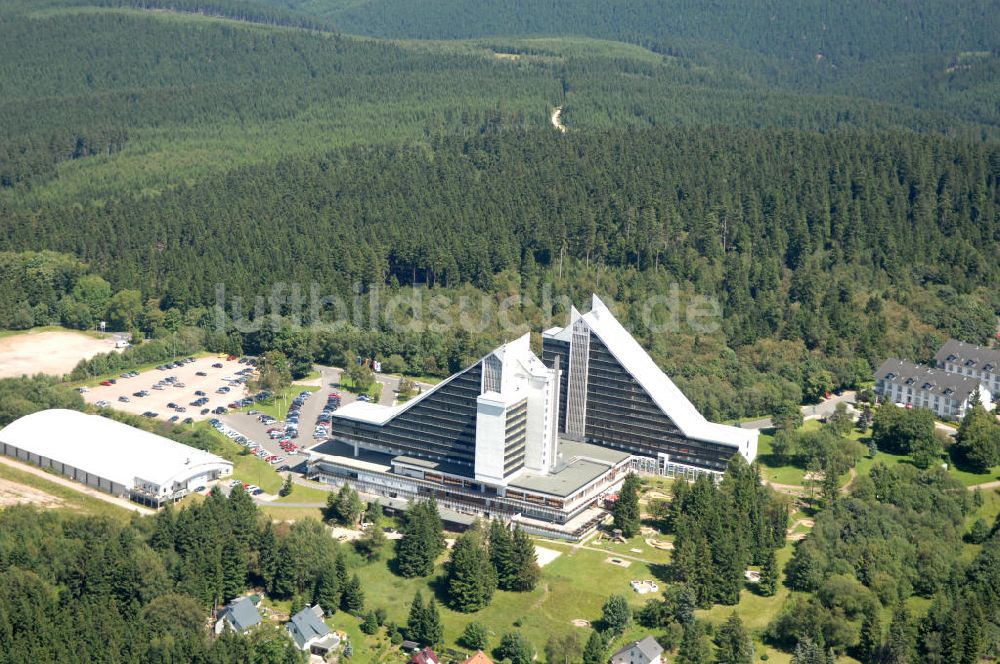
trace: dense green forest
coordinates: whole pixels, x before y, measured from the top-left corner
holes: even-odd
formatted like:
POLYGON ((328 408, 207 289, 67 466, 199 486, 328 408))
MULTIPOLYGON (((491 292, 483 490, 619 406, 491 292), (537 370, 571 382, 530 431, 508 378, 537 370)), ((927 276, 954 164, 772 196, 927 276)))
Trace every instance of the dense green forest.
POLYGON ((213 607, 243 593, 253 583, 276 597, 300 596, 310 602, 322 590, 331 614, 339 609, 333 602, 341 594, 316 583, 324 573, 343 565, 337 545, 318 522, 307 520, 290 526, 259 519, 257 509, 248 495, 237 488, 229 498, 214 493, 205 502, 175 511, 171 507, 148 519, 137 518, 124 525, 103 518, 39 511, 29 507, 11 507, 0 511, 0 573, 5 591, 0 595, 0 661, 14 664, 51 659, 76 662, 172 662, 177 661, 285 663, 305 661, 279 625, 257 630, 245 637, 226 630, 221 638, 209 639, 204 627, 213 607))
POLYGON ((873 3, 855 0, 849 2, 736 0, 701 2, 694 0, 581 0, 567 1, 505 0, 487 3, 464 0, 268 0, 271 4, 330 19, 344 31, 392 38, 461 39, 509 35, 586 36, 642 44, 661 54, 678 55, 702 65, 737 72, 742 76, 800 92, 805 90, 897 101, 922 108, 950 106, 969 118, 997 120, 996 91, 1000 21, 997 2, 990 0, 912 2, 907 0, 873 3))
MULTIPOLYGON (((738 417, 768 412, 779 401, 815 398, 808 376, 825 369, 827 387, 855 385, 888 353, 925 359, 946 334, 982 343, 993 334, 997 309, 1000 154, 994 145, 911 133, 662 129, 577 133, 495 130, 476 137, 438 137, 426 148, 357 148, 240 170, 169 191, 154 199, 128 198, 99 207, 46 206, 9 212, 0 239, 2 248, 23 251, 40 247, 74 255, 105 279, 105 303, 114 291, 130 291, 132 314, 107 312, 132 327, 151 297, 161 311, 143 332, 155 335, 165 311, 175 309, 170 330, 186 323, 211 327, 218 284, 225 288, 226 302, 267 294, 278 281, 350 300, 358 287, 392 296, 409 285, 451 296, 470 286, 482 292, 521 293, 540 305, 546 282, 581 303, 592 288, 619 302, 624 320, 666 366, 688 381, 695 400, 715 416, 738 417), (667 293, 674 282, 685 292, 717 297, 723 313, 716 334, 674 329, 672 338, 652 333, 642 314, 649 296, 667 293), (736 396, 745 380, 771 384, 762 397, 736 396), (689 362, 699 351, 714 357, 709 364, 689 362), (771 340, 783 340, 783 350, 775 353, 771 340)), ((376 329, 391 334, 342 345, 386 356, 401 352, 417 373, 442 373, 460 367, 472 355, 427 363, 427 347, 445 345, 422 334, 417 349, 376 310, 365 313, 376 329)), ((4 298, 6 325, 43 324, 80 310, 81 288, 66 282, 62 298, 51 285, 4 298)), ((467 354, 510 333, 493 323, 466 350, 467 354)), ((559 316, 559 311, 530 309, 522 319, 537 331, 540 315, 559 316)), ((337 312, 316 311, 321 320, 337 312)))
MULTIPOLYGON (((955 663, 1000 656, 1000 536, 992 514, 968 529, 983 501, 937 465, 947 458, 963 471, 988 472, 1000 457, 996 423, 979 407, 950 443, 935 436, 929 415, 884 408, 874 416, 872 437, 859 442, 843 412, 821 427, 794 431, 800 403, 817 401, 830 388, 864 386, 881 359, 893 355, 926 362, 947 336, 984 344, 995 336, 1000 303, 1000 5, 997 0, 846 2, 771 0, 531 0, 0 0, 0 330, 50 325, 90 330, 101 319, 143 344, 81 362, 68 378, 81 381, 197 352, 284 353, 296 379, 308 375, 314 362, 340 366, 360 355, 380 358, 387 371, 445 377, 514 335, 566 323, 569 308, 598 293, 703 413, 714 420, 781 415, 767 459, 813 472, 821 495, 789 504, 761 484, 761 467, 735 464, 721 483, 674 484, 672 501, 648 509, 678 545, 664 576, 665 591, 635 618, 690 664, 748 642, 738 616, 714 630, 695 613, 745 603, 744 570, 761 568, 757 598, 776 616, 753 637, 807 664, 846 654, 865 664, 955 663), (810 535, 791 552, 785 536, 791 510, 816 520, 810 535), (684 312, 709 306, 699 323, 684 312)), ((126 524, 57 511, 0 509, 0 661, 299 662, 276 630, 210 640, 204 628, 212 607, 253 585, 296 605, 322 598, 328 610, 347 607, 379 632, 342 550, 316 522, 272 525, 240 492, 126 524)), ((520 579, 496 552, 500 534, 472 529, 438 580, 450 607, 484 611, 496 590, 528 590, 539 569, 525 563, 520 579)), ((81 397, 58 377, 0 380, 0 424, 46 407, 85 408, 81 397)), ((433 571, 441 524, 410 519, 396 565, 406 578, 408 546, 423 577, 433 571)), ((211 431, 163 426, 156 431, 197 447, 219 451, 211 431)), ((605 662, 605 639, 594 630, 582 659, 605 662)), ((614 625, 627 601, 611 597, 601 624, 614 625)), ((530 563, 529 538, 519 532, 520 558, 530 563)), ((154 422, 107 412, 148 430, 154 422)), ((641 509, 634 503, 629 528, 638 529, 641 509)), ((519 652, 507 634, 501 653, 519 652)))
MULTIPOLYGON (((809 83, 813 63, 785 62, 728 38, 722 47, 665 48, 640 38, 631 44, 574 37, 520 39, 480 30, 469 35, 488 39, 443 42, 379 41, 345 36, 302 12, 234 1, 198 2, 49 0, 41 3, 0 2, 0 193, 0 205, 102 200, 140 191, 148 193, 247 163, 273 162, 288 154, 316 154, 342 145, 424 143, 439 134, 475 134, 498 125, 509 128, 546 127, 550 107, 563 106, 565 124, 579 130, 683 124, 797 128, 823 131, 839 127, 898 128, 956 133, 975 138, 995 137, 1000 118, 995 101, 998 63, 991 46, 990 13, 980 9, 949 13, 942 35, 924 41, 925 27, 893 39, 873 38, 871 29, 855 31, 863 41, 819 83, 809 83), (951 29, 953 22, 973 27, 968 35, 951 29)), ((647 9, 636 5, 618 17, 637 16, 647 9)), ((918 23, 942 18, 937 8, 918 23)), ((700 12, 692 4, 692 22, 701 23, 700 12)), ((551 34, 590 35, 592 31, 571 31, 551 34)), ((617 40, 623 35, 594 33, 617 40)))

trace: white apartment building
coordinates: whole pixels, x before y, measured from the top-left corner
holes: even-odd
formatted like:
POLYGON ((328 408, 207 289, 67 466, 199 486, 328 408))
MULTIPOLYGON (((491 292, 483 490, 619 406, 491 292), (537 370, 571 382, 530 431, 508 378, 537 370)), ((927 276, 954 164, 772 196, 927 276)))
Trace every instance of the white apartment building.
POLYGON ((1000 395, 1000 349, 982 347, 960 341, 949 339, 935 355, 936 366, 945 371, 959 375, 978 379, 981 385, 992 393, 994 403, 1000 395))
POLYGON ((981 403, 989 410, 993 405, 991 393, 981 385, 977 378, 928 367, 903 360, 893 358, 885 360, 875 373, 876 384, 875 391, 885 400, 909 408, 924 408, 932 410, 939 418, 947 420, 961 420, 977 395, 981 403))

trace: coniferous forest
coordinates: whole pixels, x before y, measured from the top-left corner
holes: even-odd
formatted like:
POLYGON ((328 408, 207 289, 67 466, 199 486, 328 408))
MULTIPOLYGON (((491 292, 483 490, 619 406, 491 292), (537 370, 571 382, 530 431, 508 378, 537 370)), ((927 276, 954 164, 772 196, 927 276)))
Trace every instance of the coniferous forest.
MULTIPOLYGON (((1000 437, 991 416, 977 408, 952 443, 927 434, 929 462, 917 464, 892 433, 914 424, 906 413, 883 410, 866 450, 834 422, 795 432, 799 404, 814 404, 832 389, 869 388, 873 369, 889 355, 927 362, 947 337, 985 345, 996 339, 1000 300, 1000 6, 996 1, 636 0, 0 0, 0 331, 58 325, 87 331, 102 321, 144 343, 82 361, 67 378, 75 381, 127 371, 203 350, 240 355, 282 351, 294 378, 362 356, 380 358, 387 371, 437 379, 450 374, 514 335, 562 324, 596 292, 699 409, 715 421, 777 417, 768 459, 798 459, 823 484, 822 495, 784 497, 761 485, 762 466, 733 463, 721 482, 674 483, 663 506, 639 505, 637 477, 630 481, 619 526, 633 536, 651 513, 676 547, 663 574, 666 591, 633 615, 680 663, 764 661, 753 642, 784 652, 796 663, 973 663, 1000 656, 1000 541, 995 496, 966 491, 967 483, 994 480, 1000 437), (746 601, 745 568, 761 574, 752 596, 773 616, 748 632, 728 607, 746 601), (318 293, 319 307, 252 306, 278 287, 318 293), (709 302, 716 306, 701 327, 650 301, 709 302), (477 324, 456 330, 420 324, 415 303, 477 324), (520 295, 506 321, 478 313, 520 295), (976 476, 964 484, 936 461, 948 458, 976 476), (807 515, 811 531, 793 546, 787 536, 807 515)), ((548 593, 559 573, 533 564, 529 536, 482 523, 461 537, 446 561, 440 519, 420 502, 401 520, 392 571, 400 584, 435 578, 436 597, 407 591, 394 599, 411 606, 409 625, 385 625, 384 597, 367 606, 359 577, 381 554, 383 539, 348 556, 319 523, 273 524, 242 491, 128 522, 58 510, 0 508, 0 664, 10 661, 291 662, 301 658, 277 632, 210 638, 204 626, 213 608, 252 587, 297 607, 317 599, 356 616, 364 633, 486 646, 510 661, 532 661, 532 646, 516 631, 464 617, 530 593, 548 593), (439 611, 463 613, 464 634, 443 636, 439 611)), ((79 396, 58 377, 0 379, 0 425, 43 407, 85 408, 79 396)), ((632 600, 613 595, 589 638, 551 642, 546 661, 606 663, 609 640, 633 623, 632 600)), ((212 450, 214 431, 163 428, 183 442, 212 450)))

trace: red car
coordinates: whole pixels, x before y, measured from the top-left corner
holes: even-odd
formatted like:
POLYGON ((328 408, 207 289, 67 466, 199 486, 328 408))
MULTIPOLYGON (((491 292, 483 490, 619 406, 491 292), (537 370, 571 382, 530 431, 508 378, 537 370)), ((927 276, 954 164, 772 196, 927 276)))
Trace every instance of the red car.
POLYGON ((101 381, 100 385, 105 386, 111 386, 113 383, 111 381, 107 380, 103 381, 101 381))

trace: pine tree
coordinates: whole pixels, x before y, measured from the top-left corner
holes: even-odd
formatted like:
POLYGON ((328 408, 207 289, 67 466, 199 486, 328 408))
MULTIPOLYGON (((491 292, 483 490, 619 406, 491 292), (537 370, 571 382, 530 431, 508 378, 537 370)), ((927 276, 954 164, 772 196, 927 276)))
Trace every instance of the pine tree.
POLYGON ((368 611, 365 615, 363 620, 360 625, 361 631, 366 634, 371 635, 375 634, 379 630, 379 625, 375 613, 372 611, 368 611))
POLYGON ((768 547, 767 551, 761 567, 760 578, 758 587, 762 595, 766 597, 770 597, 775 595, 777 591, 779 572, 776 554, 773 548, 768 547))
POLYGON ((465 612, 475 612, 490 605, 497 584, 496 572, 490 562, 483 540, 482 534, 477 527, 458 538, 452 550, 448 568, 447 582, 449 605, 455 610, 465 612))
POLYGON ((175 512, 172 504, 168 502, 166 506, 156 514, 153 519, 153 531, 150 537, 150 545, 155 549, 159 551, 165 551, 174 549, 176 532, 175 531, 175 512))
POLYGON ((364 594, 359 576, 355 573, 343 589, 341 597, 341 609, 346 612, 357 615, 364 609, 364 594))
POLYGON ((388 541, 382 528, 377 523, 373 523, 366 528, 362 537, 355 541, 355 548, 370 561, 378 560, 382 555, 388 541))
POLYGON ((621 530, 624 538, 632 538, 639 533, 641 520, 638 493, 640 486, 640 481, 637 475, 629 474, 624 481, 613 509, 614 527, 621 530))
POLYGON ((678 664, 710 664, 712 660, 711 644, 706 637, 704 627, 698 622, 692 622, 685 626, 676 662, 678 664))
POLYGON ((221 560, 222 568, 222 600, 227 601, 238 596, 245 589, 247 582, 247 558, 244 551, 235 539, 228 539, 223 547, 221 560))
POLYGON ((348 571, 344 555, 338 554, 334 566, 337 582, 337 586, 340 592, 342 593, 349 581, 348 571))
POLYGON ((433 572, 435 561, 444 549, 443 525, 437 510, 436 503, 433 499, 413 503, 407 511, 402 528, 403 536, 397 543, 396 566, 400 574, 406 577, 427 576, 433 572))
POLYGON ((436 600, 432 597, 426 607, 424 625, 426 642, 430 645, 435 645, 443 642, 443 626, 436 600))
POLYGON ((606 646, 604 640, 598 631, 592 630, 585 646, 582 659, 583 664, 606 664, 607 661, 605 656, 606 650, 606 646))
POLYGON ((317 604, 322 607, 326 615, 333 615, 337 610, 341 603, 341 587, 336 568, 325 567, 320 574, 317 580, 312 599, 313 605, 317 604))
POLYGON ((496 571, 499 589, 511 590, 515 582, 516 570, 514 561, 513 540, 510 530, 497 519, 490 522, 489 535, 489 546, 491 563, 496 571))
POLYGON ((421 644, 428 644, 426 636, 427 632, 426 622, 427 623, 426 609, 423 600, 422 593, 418 590, 415 594, 410 607, 406 631, 408 639, 421 644))
POLYGON ((904 604, 900 603, 894 611, 885 645, 885 654, 883 661, 887 664, 909 664, 915 661, 914 652, 914 635, 912 634, 909 613, 904 604))
POLYGON ((694 621, 695 617, 695 611, 697 607, 696 595, 689 585, 685 584, 679 588, 675 599, 674 610, 674 619, 683 626, 688 625, 694 621))
POLYGON ((716 577, 714 585, 716 589, 714 600, 722 604, 733 605, 738 604, 741 589, 743 588, 745 576, 745 561, 740 553, 738 544, 735 540, 736 533, 727 529, 719 540, 715 542, 715 567, 716 577))
POLYGON ((753 642, 738 615, 734 612, 720 628, 716 637, 717 652, 715 661, 719 664, 753 664, 754 658, 754 649, 753 642))
POLYGON ((874 601, 865 606, 859 636, 859 642, 857 647, 859 659, 865 664, 877 664, 881 656, 882 640, 882 628, 877 605, 874 601))
POLYGON ((274 582, 279 554, 277 540, 273 531, 272 524, 269 519, 261 530, 257 545, 258 553, 256 574, 266 589, 270 591, 274 586, 274 582))
POLYGON ((791 660, 792 664, 826 664, 826 658, 821 648, 809 638, 804 638, 797 643, 791 660))
POLYGON ((541 574, 534 543, 528 535, 519 527, 515 527, 513 534, 512 549, 512 559, 514 574, 513 578, 504 589, 519 592, 526 592, 534 589, 541 574))

